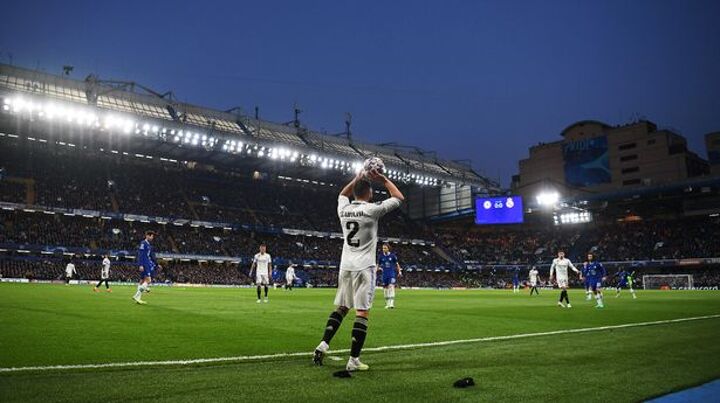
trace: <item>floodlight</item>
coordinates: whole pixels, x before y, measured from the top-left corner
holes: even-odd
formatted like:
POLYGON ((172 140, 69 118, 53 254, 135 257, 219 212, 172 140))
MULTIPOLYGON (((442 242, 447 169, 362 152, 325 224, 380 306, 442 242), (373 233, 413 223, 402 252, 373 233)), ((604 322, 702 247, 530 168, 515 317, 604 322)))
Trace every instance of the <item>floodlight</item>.
POLYGON ((552 206, 556 204, 560 199, 560 195, 556 192, 542 192, 536 196, 537 204, 544 206, 552 206))

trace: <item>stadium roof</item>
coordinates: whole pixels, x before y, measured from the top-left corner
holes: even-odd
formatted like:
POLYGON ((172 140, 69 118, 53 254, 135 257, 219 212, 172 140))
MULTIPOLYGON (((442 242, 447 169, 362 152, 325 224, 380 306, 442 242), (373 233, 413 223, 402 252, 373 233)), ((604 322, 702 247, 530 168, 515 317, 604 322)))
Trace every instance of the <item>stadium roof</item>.
POLYGON ((13 96, 25 96, 29 99, 20 99, 21 106, 31 109, 46 101, 61 103, 60 110, 75 105, 82 108, 84 118, 91 116, 98 128, 106 129, 109 124, 126 125, 126 130, 152 137, 154 133, 161 140, 181 147, 187 144, 185 157, 197 157, 198 149, 190 150, 191 144, 222 152, 228 160, 254 153, 255 157, 280 158, 295 162, 305 158, 308 162, 327 169, 351 170, 357 168, 364 158, 378 156, 384 160, 391 175, 404 182, 431 186, 449 182, 473 185, 489 193, 501 191, 499 184, 475 172, 469 164, 437 158, 434 152, 425 152, 417 148, 393 144, 377 145, 362 143, 349 138, 327 135, 296 125, 281 124, 249 117, 235 110, 221 111, 177 101, 171 92, 160 93, 135 82, 100 80, 91 74, 83 81, 4 64, 0 64, 0 94, 6 99, 4 109, 12 113, 17 106, 10 105, 13 96), (115 119, 108 124, 95 114, 114 113, 105 120, 115 119))

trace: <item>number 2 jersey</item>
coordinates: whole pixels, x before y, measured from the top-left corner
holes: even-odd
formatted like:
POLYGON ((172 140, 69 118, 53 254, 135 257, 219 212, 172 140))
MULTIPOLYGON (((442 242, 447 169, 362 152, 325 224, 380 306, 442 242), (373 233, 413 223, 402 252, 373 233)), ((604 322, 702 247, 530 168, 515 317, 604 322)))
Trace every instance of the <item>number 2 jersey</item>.
POLYGON ((392 197, 381 202, 373 203, 357 201, 350 202, 348 197, 340 195, 338 199, 338 215, 343 233, 344 240, 340 266, 340 270, 353 271, 358 271, 376 266, 376 255, 378 224, 379 219, 389 212, 399 207, 401 203, 399 199, 392 197))

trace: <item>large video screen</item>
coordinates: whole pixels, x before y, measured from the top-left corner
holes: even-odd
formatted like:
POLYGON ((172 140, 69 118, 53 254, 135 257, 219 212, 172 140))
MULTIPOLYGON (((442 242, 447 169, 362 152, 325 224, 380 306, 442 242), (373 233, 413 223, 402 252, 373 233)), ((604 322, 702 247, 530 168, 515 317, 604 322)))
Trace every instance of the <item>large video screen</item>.
POLYGON ((567 183, 573 186, 582 187, 586 187, 611 182, 611 173, 609 168, 608 147, 607 136, 593 138, 581 140, 564 144, 563 149, 565 178, 567 183))
POLYGON ((506 196, 504 197, 476 198, 475 204, 476 210, 475 223, 480 225, 493 224, 512 224, 524 222, 522 197, 518 196, 506 196))

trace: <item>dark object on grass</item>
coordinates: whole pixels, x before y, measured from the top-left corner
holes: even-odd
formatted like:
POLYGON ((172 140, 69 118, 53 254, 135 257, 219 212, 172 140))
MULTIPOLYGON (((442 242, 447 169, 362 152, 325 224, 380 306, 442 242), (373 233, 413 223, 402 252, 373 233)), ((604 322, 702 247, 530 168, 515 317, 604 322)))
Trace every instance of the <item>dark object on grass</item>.
POLYGON ((351 374, 349 371, 345 370, 341 370, 341 371, 334 372, 333 375, 334 377, 343 378, 351 378, 351 374))
POLYGON ((457 388, 465 388, 476 385, 475 384, 473 378, 469 377, 458 380, 452 385, 457 388))

